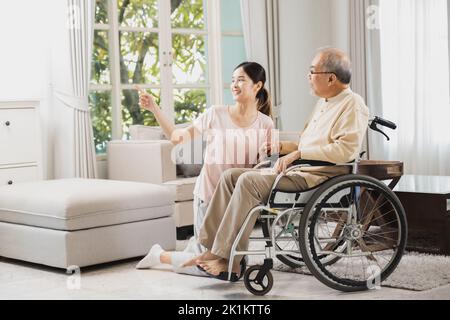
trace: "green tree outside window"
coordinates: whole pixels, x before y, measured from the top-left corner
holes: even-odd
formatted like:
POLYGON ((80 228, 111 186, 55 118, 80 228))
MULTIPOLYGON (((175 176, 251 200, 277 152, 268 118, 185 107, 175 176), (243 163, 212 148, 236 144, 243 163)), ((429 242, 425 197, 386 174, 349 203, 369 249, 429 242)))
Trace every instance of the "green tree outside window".
MULTIPOLYGON (((120 69, 120 81, 122 85, 139 84, 160 84, 160 56, 158 33, 154 32, 119 31, 120 69)), ((189 80, 185 83, 207 83, 206 48, 205 36, 180 36, 174 31, 172 44, 174 55, 174 83, 178 79, 177 75, 185 73, 189 80)), ((111 91, 101 91, 97 90, 91 92, 89 97, 93 122, 95 143, 97 153, 104 153, 107 142, 111 140, 112 134, 111 103, 111 91)), ((158 28, 158 0, 117 0, 118 10, 118 22, 120 26, 158 28)), ((175 123, 183 123, 191 121, 206 109, 208 89, 174 89, 175 123)), ((171 18, 172 28, 195 29, 205 29, 204 4, 203 0, 171 0, 171 18)), ((100 30, 95 30, 91 83, 95 85, 111 84, 110 77, 110 58, 108 42, 108 31, 100 30)), ((122 90, 122 108, 123 130, 126 137, 130 125, 139 125, 156 126, 157 124, 152 114, 139 108, 138 101, 138 93, 134 90, 122 90)), ((95 21, 99 24, 108 24, 108 10, 107 0, 97 0, 95 21)), ((158 89, 150 92, 155 96, 156 102, 160 104, 160 93, 158 89)))

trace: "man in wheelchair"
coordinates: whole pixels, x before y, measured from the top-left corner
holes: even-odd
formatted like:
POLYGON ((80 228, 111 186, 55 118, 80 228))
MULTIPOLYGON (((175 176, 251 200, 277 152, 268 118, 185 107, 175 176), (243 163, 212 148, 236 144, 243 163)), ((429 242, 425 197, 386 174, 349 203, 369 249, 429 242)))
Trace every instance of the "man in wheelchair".
MULTIPOLYGON (((320 98, 297 143, 283 142, 276 146, 269 147, 271 153, 286 154, 278 160, 272 169, 231 169, 224 172, 209 205, 199 236, 199 242, 209 250, 205 253, 186 262, 185 266, 196 264, 212 276, 223 280, 236 279, 240 270, 239 259, 234 260, 231 276, 227 273, 232 245, 250 211, 261 203, 267 203, 273 184, 279 173, 283 172, 297 160, 302 159, 322 161, 333 163, 345 163, 356 159, 361 148, 368 124, 369 114, 368 109, 361 97, 350 89, 351 65, 348 56, 340 50, 335 48, 320 49, 312 61, 308 76, 312 92, 320 98)), ((323 182, 328 178, 348 172, 346 168, 338 167, 317 167, 295 170, 286 175, 279 181, 278 188, 287 191, 297 191, 311 188, 323 182)), ((250 235, 257 218, 255 215, 248 224, 238 245, 237 250, 242 251, 247 249, 250 235)))

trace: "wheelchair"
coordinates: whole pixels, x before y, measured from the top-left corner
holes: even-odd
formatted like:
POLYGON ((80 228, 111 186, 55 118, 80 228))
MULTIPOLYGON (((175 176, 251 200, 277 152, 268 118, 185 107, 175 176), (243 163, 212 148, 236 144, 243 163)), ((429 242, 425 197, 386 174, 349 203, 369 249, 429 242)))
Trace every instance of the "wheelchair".
MULTIPOLYGON (((363 153, 354 162, 343 164, 334 164, 325 162, 301 160, 296 162, 285 173, 304 167, 347 166, 350 173, 336 176, 313 188, 297 192, 284 192, 276 187, 284 174, 277 176, 272 188, 268 202, 252 209, 247 216, 232 246, 229 263, 229 281, 234 260, 236 256, 244 257, 241 262, 246 262, 248 255, 265 255, 264 264, 247 267, 245 263, 241 263, 241 273, 246 287, 252 294, 261 296, 267 294, 273 287, 273 277, 270 271, 273 267, 273 256, 287 266, 293 268, 306 267, 312 275, 324 284, 334 289, 346 292, 360 291, 376 288, 393 272, 399 263, 405 249, 407 236, 407 222, 403 206, 392 190, 403 175, 403 163, 394 161, 381 161, 361 160, 363 153), (248 241, 265 242, 265 250, 236 251, 237 246, 253 215, 257 215, 262 227, 262 236, 252 237, 248 241), (389 186, 382 180, 391 180, 389 186)), ((369 120, 369 127, 389 138, 377 125, 396 130, 396 124, 378 117, 369 120)), ((257 166, 267 165, 270 161, 257 166)))

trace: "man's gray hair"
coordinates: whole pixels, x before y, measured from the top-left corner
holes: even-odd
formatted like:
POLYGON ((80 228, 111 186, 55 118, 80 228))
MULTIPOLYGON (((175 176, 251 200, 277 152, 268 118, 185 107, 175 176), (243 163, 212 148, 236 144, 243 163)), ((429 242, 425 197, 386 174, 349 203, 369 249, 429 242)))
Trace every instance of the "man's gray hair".
POLYGON ((349 57, 342 50, 335 48, 329 47, 325 47, 318 50, 317 54, 321 54, 322 58, 321 63, 322 70, 334 73, 339 81, 344 84, 349 84, 351 80, 352 72, 351 67, 351 63, 349 57))

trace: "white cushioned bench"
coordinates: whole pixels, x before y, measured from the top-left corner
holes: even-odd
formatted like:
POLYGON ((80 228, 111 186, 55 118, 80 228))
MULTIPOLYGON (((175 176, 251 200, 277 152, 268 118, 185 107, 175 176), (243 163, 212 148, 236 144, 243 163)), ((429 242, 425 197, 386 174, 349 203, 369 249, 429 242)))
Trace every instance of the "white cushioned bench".
POLYGON ((159 243, 167 250, 175 249, 176 231, 173 215, 175 194, 170 188, 146 183, 87 179, 65 179, 58 180, 38 181, 0 187, 0 256, 62 268, 66 268, 73 265, 81 267, 146 255, 154 243, 159 243))

